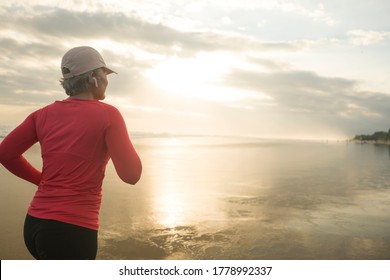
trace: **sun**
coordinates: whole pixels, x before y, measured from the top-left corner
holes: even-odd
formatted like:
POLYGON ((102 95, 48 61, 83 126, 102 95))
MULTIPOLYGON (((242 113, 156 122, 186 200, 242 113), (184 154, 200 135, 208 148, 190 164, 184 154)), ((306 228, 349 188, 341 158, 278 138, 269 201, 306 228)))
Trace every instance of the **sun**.
POLYGON ((223 84, 223 76, 235 65, 240 64, 240 59, 231 54, 222 52, 217 53, 201 53, 193 57, 187 58, 177 57, 172 57, 161 61, 153 68, 145 72, 145 76, 152 82, 169 93, 186 97, 224 102, 232 102, 252 96, 255 97, 256 95, 247 91, 229 87, 223 84))

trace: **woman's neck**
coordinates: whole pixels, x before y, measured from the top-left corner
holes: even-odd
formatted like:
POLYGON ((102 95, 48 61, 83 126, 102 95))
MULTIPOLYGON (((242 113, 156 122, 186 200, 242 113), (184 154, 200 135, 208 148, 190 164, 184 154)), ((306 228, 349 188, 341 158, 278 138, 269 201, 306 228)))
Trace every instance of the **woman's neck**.
POLYGON ((90 92, 85 92, 81 93, 71 96, 71 98, 89 99, 94 99, 94 95, 90 92))

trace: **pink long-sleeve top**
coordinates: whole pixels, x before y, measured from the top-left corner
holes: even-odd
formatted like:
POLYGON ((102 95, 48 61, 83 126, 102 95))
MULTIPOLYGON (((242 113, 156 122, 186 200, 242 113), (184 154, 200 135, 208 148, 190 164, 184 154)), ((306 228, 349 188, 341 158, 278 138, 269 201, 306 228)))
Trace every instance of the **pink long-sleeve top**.
POLYGON ((134 184, 139 180, 142 170, 141 162, 130 140, 122 115, 115 107, 96 100, 69 98, 62 101, 57 101, 31 114, 0 143, 0 162, 10 171, 21 178, 39 186, 28 210, 29 215, 39 218, 56 220, 96 230, 99 228, 99 213, 102 195, 102 183, 107 163, 111 157, 117 173, 122 180, 130 184, 134 184), (23 153, 38 141, 40 143, 43 163, 42 171, 37 170, 23 157, 23 153))

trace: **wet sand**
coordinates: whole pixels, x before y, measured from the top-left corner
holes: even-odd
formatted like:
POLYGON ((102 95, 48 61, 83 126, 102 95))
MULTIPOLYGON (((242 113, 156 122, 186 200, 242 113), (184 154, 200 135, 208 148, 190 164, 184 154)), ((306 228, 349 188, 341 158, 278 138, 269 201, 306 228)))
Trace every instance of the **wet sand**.
MULTIPOLYGON (((126 185, 117 177, 111 163, 108 165, 104 185, 98 259, 337 259, 390 259, 390 184, 389 149, 341 143, 295 143, 243 140, 172 138, 155 139, 135 139, 135 144, 143 160, 144 172, 141 181, 135 186, 126 185)), ((1 216, 2 230, 0 237, 1 259, 31 259, 24 246, 22 236, 22 226, 26 209, 34 191, 34 187, 8 174, 2 167, 1 172, 0 202, 6 214, 1 216)), ((38 148, 27 153, 33 162, 39 162, 38 148)))

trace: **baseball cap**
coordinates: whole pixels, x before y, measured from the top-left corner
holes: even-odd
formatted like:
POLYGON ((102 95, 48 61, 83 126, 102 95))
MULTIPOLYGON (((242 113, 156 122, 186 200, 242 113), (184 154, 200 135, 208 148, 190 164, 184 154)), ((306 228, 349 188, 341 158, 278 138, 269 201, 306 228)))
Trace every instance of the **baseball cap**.
POLYGON ((81 46, 73 48, 66 52, 62 59, 61 66, 62 74, 64 79, 68 79, 88 72, 96 69, 104 67, 107 74, 117 73, 107 67, 102 57, 98 51, 91 47, 85 46, 81 46))

